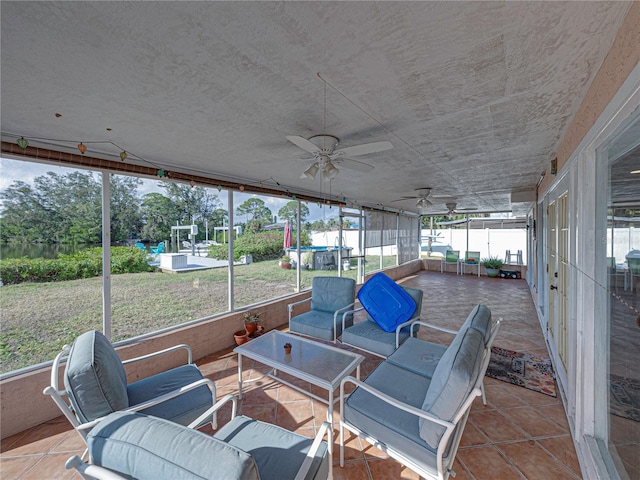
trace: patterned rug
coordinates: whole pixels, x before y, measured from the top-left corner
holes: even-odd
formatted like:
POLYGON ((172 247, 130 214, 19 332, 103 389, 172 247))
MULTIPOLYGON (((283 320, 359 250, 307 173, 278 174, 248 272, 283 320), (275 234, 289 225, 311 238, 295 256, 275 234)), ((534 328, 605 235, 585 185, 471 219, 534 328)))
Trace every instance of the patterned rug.
POLYGON ((625 418, 640 422, 640 380, 633 378, 623 377, 610 373, 610 403, 609 407, 612 414, 625 418))
POLYGON ((492 347, 490 362, 486 374, 487 376, 516 385, 554 397, 557 397, 553 368, 549 358, 528 354, 518 352, 497 347, 492 347))

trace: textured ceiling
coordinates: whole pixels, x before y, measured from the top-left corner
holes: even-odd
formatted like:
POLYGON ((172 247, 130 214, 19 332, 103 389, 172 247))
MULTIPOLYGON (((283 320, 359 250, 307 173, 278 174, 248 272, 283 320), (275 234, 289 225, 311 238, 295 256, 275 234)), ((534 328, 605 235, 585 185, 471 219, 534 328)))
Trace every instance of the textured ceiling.
MULTIPOLYGON (((327 132, 341 139, 338 148, 379 141, 392 141, 393 150, 354 158, 376 167, 367 173, 342 168, 330 185, 331 193, 363 205, 379 205, 415 211, 415 200, 393 201, 422 187, 432 187, 434 196, 451 195, 434 201, 436 210, 445 211, 444 203, 455 200, 460 208, 511 210, 511 192, 533 191, 609 49, 628 8, 628 2, 54 2, 1 2, 1 127, 4 140, 15 141, 16 136, 55 140, 30 143, 64 151, 79 142, 110 141, 130 152, 129 162, 157 165, 167 169, 286 189, 302 194, 328 192, 330 183, 298 178, 311 163, 306 152, 285 139, 287 135, 311 136, 327 132)), ((110 144, 89 144, 89 155, 118 160, 119 150, 110 144)))

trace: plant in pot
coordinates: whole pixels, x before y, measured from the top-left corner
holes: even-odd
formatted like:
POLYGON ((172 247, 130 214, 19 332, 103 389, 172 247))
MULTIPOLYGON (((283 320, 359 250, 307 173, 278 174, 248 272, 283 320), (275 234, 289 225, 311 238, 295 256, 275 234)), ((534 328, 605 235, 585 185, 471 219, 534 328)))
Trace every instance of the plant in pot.
POLYGON ((258 322, 259 324, 261 314, 250 311, 246 311, 243 316, 244 326, 246 331, 248 335, 254 334, 258 328, 258 322))
POLYGON ((301 259, 301 269, 305 270, 309 270, 311 267, 311 262, 312 256, 311 252, 306 252, 302 254, 301 259))
POLYGON ((284 255, 281 257, 280 264, 281 268, 286 269, 291 269, 291 260, 289 255, 284 255))
POLYGON ((489 257, 482 260, 482 264, 483 264, 487 272, 487 276, 492 277, 497 277, 499 274, 499 269, 505 264, 500 258, 496 257, 489 257))

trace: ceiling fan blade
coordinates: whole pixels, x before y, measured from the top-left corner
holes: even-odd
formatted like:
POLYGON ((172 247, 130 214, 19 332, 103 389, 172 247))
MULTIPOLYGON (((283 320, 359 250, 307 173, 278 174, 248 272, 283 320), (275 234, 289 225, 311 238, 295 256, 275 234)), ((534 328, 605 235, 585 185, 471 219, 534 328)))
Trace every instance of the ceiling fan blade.
POLYGON ((349 169, 362 172, 369 172, 375 168, 373 166, 366 163, 350 159, 344 158, 339 158, 334 160, 334 163, 349 169))
POLYGON ((404 196, 399 198, 391 201, 393 202, 391 203, 396 202, 406 201, 408 200, 417 199, 421 197, 415 196, 404 196))
POLYGON ((356 156, 374 153, 388 150, 393 148, 392 142, 387 141, 383 141, 381 142, 376 142, 365 144, 358 145, 337 150, 332 155, 356 156))
POLYGON ((288 140, 304 150, 311 153, 315 153, 320 151, 320 148, 316 145, 308 140, 300 136, 286 136, 287 140, 288 140))

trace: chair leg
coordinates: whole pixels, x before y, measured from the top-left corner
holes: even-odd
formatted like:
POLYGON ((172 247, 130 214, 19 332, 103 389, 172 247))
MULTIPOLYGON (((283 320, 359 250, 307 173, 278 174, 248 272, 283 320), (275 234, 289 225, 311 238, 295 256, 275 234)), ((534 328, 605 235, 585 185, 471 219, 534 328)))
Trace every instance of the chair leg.
POLYGON ((486 397, 484 383, 483 381, 480 385, 481 392, 483 404, 483 405, 487 406, 486 397))

